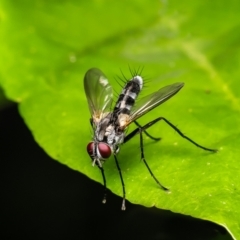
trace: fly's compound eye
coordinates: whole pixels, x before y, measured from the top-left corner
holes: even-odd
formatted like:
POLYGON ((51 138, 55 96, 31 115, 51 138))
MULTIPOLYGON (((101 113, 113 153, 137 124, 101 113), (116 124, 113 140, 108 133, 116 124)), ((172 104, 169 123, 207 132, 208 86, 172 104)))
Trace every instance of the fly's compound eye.
POLYGON ((110 146, 105 143, 99 143, 98 146, 98 150, 99 154, 101 157, 101 158, 105 159, 110 157, 112 152, 110 146))
POLYGON ((92 157, 94 156, 94 144, 95 143, 91 142, 87 145, 87 150, 88 154, 92 157))

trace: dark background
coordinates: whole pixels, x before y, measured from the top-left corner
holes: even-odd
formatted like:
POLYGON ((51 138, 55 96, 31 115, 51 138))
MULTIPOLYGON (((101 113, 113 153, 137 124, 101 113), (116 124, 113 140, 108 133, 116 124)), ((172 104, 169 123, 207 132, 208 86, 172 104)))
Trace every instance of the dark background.
MULTIPOLYGON (((48 239, 55 240, 68 239, 139 239, 189 239, 193 240, 204 239, 232 239, 225 229, 215 224, 168 211, 134 205, 128 202, 126 211, 121 211, 121 198, 109 192, 106 205, 101 203, 103 192, 102 185, 91 180, 87 177, 51 159, 37 144, 18 113, 17 105, 14 105, 0 112, 0 146, 1 206, 1 224, 0 239, 4 240, 13 239, 48 239)), ((91 164, 87 160, 85 164, 91 164)))

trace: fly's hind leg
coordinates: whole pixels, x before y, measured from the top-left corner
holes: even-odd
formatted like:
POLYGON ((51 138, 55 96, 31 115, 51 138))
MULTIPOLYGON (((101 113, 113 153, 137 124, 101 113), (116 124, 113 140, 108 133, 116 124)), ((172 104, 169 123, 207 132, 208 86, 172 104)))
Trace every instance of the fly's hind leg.
POLYGON ((166 119, 164 117, 160 117, 150 122, 143 126, 139 125, 135 120, 135 124, 139 127, 130 133, 124 138, 124 143, 128 142, 131 139, 137 134, 140 134, 140 144, 141 154, 141 158, 147 168, 149 172, 156 182, 160 187, 162 189, 166 191, 168 191, 168 189, 161 184, 155 176, 151 170, 147 162, 146 161, 144 154, 143 139, 142 135, 143 131, 147 135, 146 130, 153 125, 162 120, 175 130, 179 135, 187 140, 196 146, 204 150, 212 152, 217 152, 217 149, 211 149, 200 145, 182 133, 179 129, 166 119))
POLYGON ((137 121, 134 121, 134 122, 138 128, 143 129, 143 132, 151 139, 157 141, 161 140, 161 138, 158 138, 154 137, 151 135, 143 128, 142 127, 137 121))

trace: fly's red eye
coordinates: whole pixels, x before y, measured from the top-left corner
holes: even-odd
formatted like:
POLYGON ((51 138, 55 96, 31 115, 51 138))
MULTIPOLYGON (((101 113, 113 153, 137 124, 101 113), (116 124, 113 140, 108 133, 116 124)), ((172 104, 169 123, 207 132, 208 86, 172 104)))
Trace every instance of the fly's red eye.
POLYGON ((94 154, 94 144, 95 143, 91 142, 87 145, 87 151, 90 156, 93 156, 94 154))
POLYGON ((112 152, 110 146, 105 143, 99 143, 98 146, 98 150, 101 156, 101 157, 105 159, 105 158, 109 158, 110 157, 112 152))

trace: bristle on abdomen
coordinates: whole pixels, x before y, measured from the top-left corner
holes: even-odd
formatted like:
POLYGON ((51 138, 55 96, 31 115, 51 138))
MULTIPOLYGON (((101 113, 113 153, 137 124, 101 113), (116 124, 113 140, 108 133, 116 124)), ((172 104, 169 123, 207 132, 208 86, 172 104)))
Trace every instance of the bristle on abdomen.
POLYGON ((114 112, 118 111, 117 112, 126 114, 130 114, 130 111, 135 102, 136 99, 142 88, 143 84, 143 80, 141 76, 135 76, 129 81, 127 83, 124 87, 117 101, 116 105, 114 109, 114 112))

